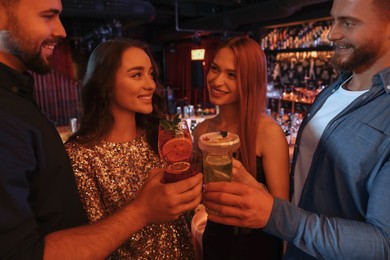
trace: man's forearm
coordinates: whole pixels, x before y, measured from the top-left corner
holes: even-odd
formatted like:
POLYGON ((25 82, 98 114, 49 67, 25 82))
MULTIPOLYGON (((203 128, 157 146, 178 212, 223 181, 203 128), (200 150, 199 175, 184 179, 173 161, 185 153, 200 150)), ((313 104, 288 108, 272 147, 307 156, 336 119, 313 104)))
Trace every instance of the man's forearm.
POLYGON ((99 222, 89 225, 58 231, 45 236, 44 259, 58 259, 58 257, 65 259, 104 259, 127 240, 133 234, 147 225, 146 221, 140 209, 131 204, 121 210, 99 222))
POLYGON ((298 248, 311 255, 323 259, 384 259, 388 256, 389 250, 385 237, 379 229, 373 225, 365 222, 347 219, 337 218, 330 218, 306 211, 287 202, 276 198, 270 219, 264 231, 292 243, 298 248))

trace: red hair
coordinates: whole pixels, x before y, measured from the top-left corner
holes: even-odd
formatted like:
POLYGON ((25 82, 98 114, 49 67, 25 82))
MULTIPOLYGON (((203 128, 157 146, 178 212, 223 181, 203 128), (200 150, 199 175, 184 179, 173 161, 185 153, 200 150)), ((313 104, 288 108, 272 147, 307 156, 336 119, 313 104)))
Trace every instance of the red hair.
POLYGON ((256 176, 256 136, 260 115, 265 111, 266 101, 267 77, 267 68, 266 57, 259 44, 254 40, 249 38, 235 37, 226 42, 221 48, 230 48, 233 52, 235 59, 237 84, 239 92, 240 100, 239 108, 240 112, 239 133, 241 144, 239 156, 242 163, 245 167, 252 175, 256 176))

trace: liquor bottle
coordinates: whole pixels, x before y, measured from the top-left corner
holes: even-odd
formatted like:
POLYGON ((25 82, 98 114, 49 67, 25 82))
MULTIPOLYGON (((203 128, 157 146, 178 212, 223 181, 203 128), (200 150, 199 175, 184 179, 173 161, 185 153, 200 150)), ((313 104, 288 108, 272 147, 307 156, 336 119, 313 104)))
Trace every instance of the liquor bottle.
POLYGON ((284 127, 285 120, 284 117, 285 113, 284 115, 284 108, 280 108, 279 111, 277 118, 277 122, 278 122, 280 126, 284 127))
POLYGON ((201 104, 197 104, 197 108, 195 112, 195 116, 203 117, 204 115, 203 111, 202 106, 201 104))
POLYGON ((299 124, 298 117, 299 119, 298 113, 293 113, 291 116, 291 125, 290 129, 291 137, 291 144, 295 144, 298 130, 299 128, 299 124))

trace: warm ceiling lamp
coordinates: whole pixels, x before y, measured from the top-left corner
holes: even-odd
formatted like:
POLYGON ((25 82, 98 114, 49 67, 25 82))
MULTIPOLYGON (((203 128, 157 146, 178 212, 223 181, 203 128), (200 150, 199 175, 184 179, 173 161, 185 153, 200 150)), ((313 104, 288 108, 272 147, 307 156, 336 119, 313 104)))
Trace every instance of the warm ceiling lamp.
POLYGON ((205 53, 205 49, 192 49, 191 52, 191 60, 204 60, 205 53))

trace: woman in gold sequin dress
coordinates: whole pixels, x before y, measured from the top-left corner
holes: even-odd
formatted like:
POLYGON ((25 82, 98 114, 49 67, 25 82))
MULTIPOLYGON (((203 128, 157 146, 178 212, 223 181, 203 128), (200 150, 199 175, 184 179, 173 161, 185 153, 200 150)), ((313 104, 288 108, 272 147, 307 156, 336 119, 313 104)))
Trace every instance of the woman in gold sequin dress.
MULTIPOLYGON (((163 117, 162 98, 156 94, 156 84, 157 66, 147 45, 141 41, 120 39, 103 43, 96 48, 89 60, 84 85, 82 90, 83 112, 80 128, 67 142, 66 148, 71 159, 75 174, 80 195, 90 222, 96 222, 113 213, 135 198, 146 181, 150 172, 163 166, 157 154, 157 148, 158 120, 163 117)), ((194 253, 189 230, 183 216, 175 221, 161 224, 150 224, 132 236, 119 248, 111 255, 110 259, 194 259, 194 253)))

